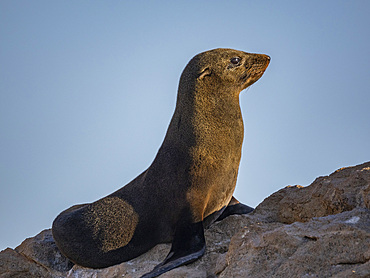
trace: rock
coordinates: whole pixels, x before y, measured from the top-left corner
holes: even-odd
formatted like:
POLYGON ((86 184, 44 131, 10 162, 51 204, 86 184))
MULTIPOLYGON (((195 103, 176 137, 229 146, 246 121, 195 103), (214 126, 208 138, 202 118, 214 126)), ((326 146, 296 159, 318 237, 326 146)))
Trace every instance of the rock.
MULTIPOLYGON (((206 255, 189 265, 177 268, 162 275, 163 278, 176 277, 208 278, 225 277, 370 277, 370 162, 353 167, 343 168, 325 177, 319 177, 308 187, 290 186, 280 190, 264 200, 252 214, 240 216, 231 216, 212 225, 205 233, 207 244, 206 255)), ((0 253, 0 277, 45 277, 92 278, 117 277, 136 278, 149 271, 165 258, 170 248, 170 244, 160 244, 148 252, 130 261, 100 270, 84 268, 73 264, 59 252, 52 238, 51 230, 45 230, 33 238, 27 239, 14 250, 8 248, 0 253)))
POLYGON ((15 251, 21 254, 30 259, 38 262, 41 266, 58 271, 67 271, 71 269, 74 264, 70 261, 60 253, 55 243, 50 229, 43 231, 34 237, 26 239, 20 246, 16 247, 15 251))
POLYGON ((308 221, 313 217, 320 217, 352 210, 357 207, 370 209, 370 162, 368 162, 357 166, 339 169, 330 175, 325 177, 318 177, 309 187, 295 186, 288 186, 276 192, 262 202, 253 213, 260 215, 260 218, 270 222, 278 222, 290 224, 297 221, 302 222, 308 221))
POLYGON ((0 278, 22 278, 45 277, 51 277, 47 269, 43 267, 36 262, 29 259, 15 251, 13 249, 7 248, 0 253, 0 278))
POLYGON ((241 230, 232 239, 225 260, 226 267, 221 273, 219 277, 293 277, 338 277, 350 277, 357 274, 353 277, 370 277, 370 210, 357 208, 351 211, 329 216, 316 218, 304 223, 298 222, 287 225, 283 224, 272 229, 268 229, 261 233, 259 226, 251 225, 241 230))

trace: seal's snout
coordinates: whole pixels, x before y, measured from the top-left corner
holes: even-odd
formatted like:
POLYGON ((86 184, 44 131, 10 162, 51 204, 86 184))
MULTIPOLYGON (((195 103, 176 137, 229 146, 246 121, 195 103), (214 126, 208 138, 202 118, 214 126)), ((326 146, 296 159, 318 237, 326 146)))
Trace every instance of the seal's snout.
POLYGON ((247 59, 246 60, 245 64, 246 74, 241 78, 243 85, 243 89, 244 89, 253 84, 263 75, 269 64, 271 59, 270 56, 263 54, 249 54, 247 59))
POLYGON ((252 67, 259 67, 264 69, 262 70, 266 70, 269 64, 271 59, 270 56, 263 54, 256 54, 259 55, 255 58, 254 62, 254 66, 253 64, 252 67))
POLYGON ((269 64, 271 60, 270 56, 263 54, 264 57, 266 61, 266 69, 269 64))
POLYGON ((260 54, 261 60, 267 64, 268 65, 269 64, 271 59, 270 56, 264 54, 260 54))
POLYGON ((245 63, 245 67, 249 67, 257 65, 267 65, 269 64, 271 59, 270 56, 263 54, 249 54, 249 58, 248 56, 245 63))

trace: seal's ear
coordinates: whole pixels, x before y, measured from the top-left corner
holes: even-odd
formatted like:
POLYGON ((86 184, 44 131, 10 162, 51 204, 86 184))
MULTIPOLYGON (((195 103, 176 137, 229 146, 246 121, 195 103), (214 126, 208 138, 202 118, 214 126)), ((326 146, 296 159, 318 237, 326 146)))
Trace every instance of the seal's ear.
POLYGON ((198 80, 202 80, 205 76, 210 76, 212 73, 211 69, 207 67, 203 69, 202 69, 198 76, 198 80))

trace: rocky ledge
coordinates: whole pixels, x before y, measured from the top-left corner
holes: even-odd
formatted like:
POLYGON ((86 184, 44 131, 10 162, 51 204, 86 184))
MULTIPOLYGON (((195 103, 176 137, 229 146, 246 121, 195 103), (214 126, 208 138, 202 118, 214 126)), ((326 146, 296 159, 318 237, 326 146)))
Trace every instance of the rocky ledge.
MULTIPOLYGON (((264 200, 251 214, 242 216, 231 216, 213 225, 205 232, 207 244, 206 254, 200 259, 192 264, 175 269, 162 275, 161 277, 202 277, 206 278, 219 277, 370 277, 370 162, 355 166, 340 169, 328 176, 317 178, 309 187, 291 186, 283 188, 264 200)), ((74 265, 59 252, 53 240, 50 230, 45 230, 32 238, 26 239, 21 245, 14 249, 7 248, 0 253, 0 277, 56 277, 81 278, 120 277, 135 278, 149 271, 157 264, 163 260, 170 248, 169 244, 161 244, 139 257, 127 262, 107 268, 98 270, 84 268, 74 265)))

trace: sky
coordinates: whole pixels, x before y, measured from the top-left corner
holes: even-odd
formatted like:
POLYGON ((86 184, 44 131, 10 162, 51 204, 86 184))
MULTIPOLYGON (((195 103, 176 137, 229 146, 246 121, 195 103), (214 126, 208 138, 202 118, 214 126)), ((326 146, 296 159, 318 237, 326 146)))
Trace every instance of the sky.
POLYGON ((240 100, 245 128, 242 158, 235 195, 240 201, 254 207, 274 192, 288 185, 309 185, 316 177, 330 174, 340 167, 356 165, 370 160, 370 99, 369 95, 370 45, 370 1, 192 1, 35 1, 2 0, 0 6, 0 250, 19 245, 23 240, 51 227, 53 219, 63 210, 75 204, 91 202, 107 195, 125 185, 149 166, 162 142, 175 107, 178 81, 183 68, 193 56, 206 50, 222 47, 270 55, 271 62, 263 77, 240 95, 240 100))

